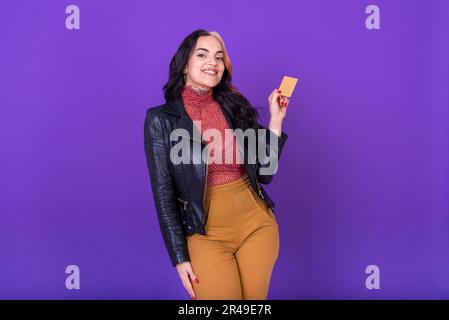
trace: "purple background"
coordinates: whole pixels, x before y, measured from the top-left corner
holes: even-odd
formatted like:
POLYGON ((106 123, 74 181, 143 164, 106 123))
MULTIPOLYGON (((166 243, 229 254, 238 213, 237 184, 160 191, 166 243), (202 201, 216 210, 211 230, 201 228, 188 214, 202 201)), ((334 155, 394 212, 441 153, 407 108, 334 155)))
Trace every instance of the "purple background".
MULTIPOLYGON (((158 227, 143 147, 143 123, 146 109, 164 102, 162 88, 167 79, 169 62, 183 38, 198 27, 217 31, 223 36, 234 67, 234 83, 254 105, 268 109, 267 98, 285 74, 300 78, 283 127, 289 136, 276 177, 266 189, 275 201, 281 236, 280 255, 273 273, 269 299, 310 299, 449 298, 449 92, 449 5, 447 0, 419 1, 358 1, 237 1, 215 2, 193 1, 48 1, 8 1, 0 4, 0 298, 56 299, 189 299, 175 270, 171 265, 158 227), (365 7, 373 3, 381 8, 381 30, 365 29, 365 7), (65 29, 65 7, 77 3, 81 12, 81 30, 65 29), (74 263, 81 269, 81 290, 65 289, 65 268, 74 263), (365 289, 365 268, 372 263, 380 267, 380 290, 365 289)), ((268 124, 268 113, 262 114, 261 123, 268 124)))

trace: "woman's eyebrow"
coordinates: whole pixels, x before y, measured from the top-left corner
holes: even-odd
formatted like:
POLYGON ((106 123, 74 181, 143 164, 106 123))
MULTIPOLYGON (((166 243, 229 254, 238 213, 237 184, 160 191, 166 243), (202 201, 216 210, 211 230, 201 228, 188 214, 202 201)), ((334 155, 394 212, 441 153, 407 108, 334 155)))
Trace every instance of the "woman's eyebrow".
MULTIPOLYGON (((199 48, 194 51, 203 50, 209 52, 209 50, 204 48, 199 48)), ((224 52, 220 50, 220 51, 215 52, 217 53, 224 53, 224 52)))

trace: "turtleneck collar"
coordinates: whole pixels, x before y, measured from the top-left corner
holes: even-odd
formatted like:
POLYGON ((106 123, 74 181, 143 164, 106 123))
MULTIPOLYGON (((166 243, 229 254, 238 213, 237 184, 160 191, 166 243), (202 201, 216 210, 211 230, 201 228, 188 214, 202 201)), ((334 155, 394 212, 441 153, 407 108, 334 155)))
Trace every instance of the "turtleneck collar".
POLYGON ((182 97, 189 102, 205 102, 205 103, 213 101, 213 97, 212 92, 213 92, 212 88, 209 88, 209 90, 205 92, 199 92, 195 89, 192 87, 188 85, 184 85, 182 92, 182 97))

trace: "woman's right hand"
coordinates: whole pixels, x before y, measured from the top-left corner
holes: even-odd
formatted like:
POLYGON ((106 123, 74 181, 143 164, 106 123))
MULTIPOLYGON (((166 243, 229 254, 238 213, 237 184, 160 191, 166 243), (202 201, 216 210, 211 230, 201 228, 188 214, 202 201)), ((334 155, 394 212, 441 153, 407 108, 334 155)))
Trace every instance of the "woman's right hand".
POLYGON ((190 262, 186 261, 187 262, 183 262, 176 265, 177 270, 180 277, 184 286, 191 298, 192 299, 196 299, 191 280, 192 281, 196 281, 194 282, 199 283, 199 279, 198 278, 193 272, 192 267, 190 262))

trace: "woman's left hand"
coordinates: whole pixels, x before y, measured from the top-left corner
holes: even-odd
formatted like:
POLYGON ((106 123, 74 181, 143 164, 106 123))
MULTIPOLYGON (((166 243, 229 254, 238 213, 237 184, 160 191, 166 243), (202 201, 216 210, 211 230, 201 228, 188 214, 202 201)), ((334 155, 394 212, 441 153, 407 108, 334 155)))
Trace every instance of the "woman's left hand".
POLYGON ((271 94, 268 99, 270 110, 270 114, 272 119, 277 119, 275 120, 281 121, 285 118, 286 114, 286 111, 289 104, 289 98, 281 95, 281 91, 277 89, 275 89, 271 94))

